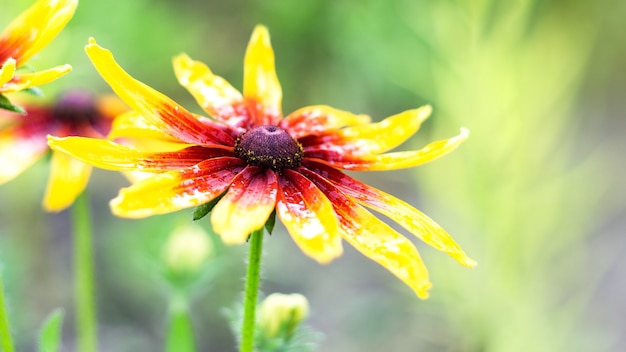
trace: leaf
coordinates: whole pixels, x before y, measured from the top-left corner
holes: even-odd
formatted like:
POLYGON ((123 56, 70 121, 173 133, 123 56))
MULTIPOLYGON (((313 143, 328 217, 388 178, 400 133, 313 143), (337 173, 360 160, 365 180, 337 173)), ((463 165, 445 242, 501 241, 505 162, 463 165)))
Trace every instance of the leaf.
POLYGON ((275 208, 267 220, 265 224, 265 228, 270 235, 271 235, 275 225, 276 219, 276 210, 275 208))
POLYGON ((39 351, 42 352, 55 352, 59 351, 60 344, 61 340, 61 331, 64 314, 63 309, 57 308, 47 317, 44 323, 40 332, 39 351))
POLYGON ((219 201, 225 194, 227 192, 225 192, 220 195, 212 200, 204 204, 198 206, 194 209, 193 216, 193 221, 196 221, 201 219, 211 212, 212 210, 219 201))
POLYGON ((0 94, 0 109, 2 109, 22 114, 25 114, 25 110, 19 106, 15 105, 4 95, 0 94))
POLYGON ((36 97, 43 97, 44 95, 43 91, 40 88, 36 87, 30 87, 21 91, 32 95, 36 97))

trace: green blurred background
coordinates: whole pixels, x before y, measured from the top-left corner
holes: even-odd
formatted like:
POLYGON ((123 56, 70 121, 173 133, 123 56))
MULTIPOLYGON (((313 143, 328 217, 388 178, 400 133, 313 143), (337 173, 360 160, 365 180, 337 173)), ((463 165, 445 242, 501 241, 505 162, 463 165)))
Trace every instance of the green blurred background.
MULTIPOLYGON (((405 148, 415 148, 456 134, 460 125, 471 129, 471 138, 450 156, 423 167, 395 172, 362 174, 356 176, 417 206, 446 228, 480 265, 471 271, 416 241, 430 270, 434 286, 429 301, 419 301, 410 290, 383 269, 347 246, 345 256, 322 267, 299 252, 281 225, 265 244, 263 292, 301 292, 309 298, 313 312, 308 324, 325 335, 318 350, 333 352, 372 351, 622 351, 626 349, 626 278, 623 165, 626 98, 626 2, 619 0, 396 0, 318 1, 82 0, 74 18, 58 38, 30 63, 38 69, 69 62, 75 70, 62 79, 42 87, 49 100, 62 90, 79 87, 102 93, 110 92, 82 51, 90 35, 112 51, 122 66, 135 77, 175 99, 190 110, 201 112, 189 94, 175 82, 170 59, 181 51, 206 64, 241 89, 243 53, 253 26, 259 23, 269 26, 284 94, 284 112, 319 103, 373 116, 375 120, 425 104, 433 104, 435 114, 405 148)), ((174 225, 191 220, 191 211, 136 221, 113 218, 106 204, 126 182, 119 174, 98 170, 90 184, 96 232, 97 288, 101 351, 162 351, 169 290, 162 273, 162 247, 174 225)), ((19 351, 34 351, 39 324, 54 307, 62 307, 68 312, 64 328, 64 351, 73 351, 71 240, 68 212, 47 215, 39 208, 48 171, 44 160, 12 182, 0 187, 0 259, 19 351)), ((199 351, 234 351, 234 340, 221 310, 240 299, 243 285, 245 246, 223 247, 213 235, 216 249, 209 273, 193 287, 192 316, 199 351)), ((29 0, 0 0, 0 28, 31 4, 29 0)), ((200 223, 209 231, 208 219, 200 223)))

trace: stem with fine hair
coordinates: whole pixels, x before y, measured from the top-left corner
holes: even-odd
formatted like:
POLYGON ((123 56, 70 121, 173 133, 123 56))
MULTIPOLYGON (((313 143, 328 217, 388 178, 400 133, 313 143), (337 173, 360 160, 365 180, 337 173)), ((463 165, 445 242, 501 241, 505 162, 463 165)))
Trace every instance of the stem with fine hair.
POLYGON ((2 281, 2 274, 0 271, 0 346, 2 351, 7 352, 14 352, 14 345, 11 332, 6 305, 4 294, 4 289, 2 281))
POLYGON ((262 252, 262 248, 264 228, 252 232, 249 240, 250 244, 245 289, 243 323, 241 332, 241 336, 240 352, 252 352, 254 348, 255 326, 256 321, 255 317, 260 277, 260 264, 262 252))
POLYGON ((92 233, 89 200, 85 190, 76 200, 72 207, 74 254, 75 306, 76 311, 77 337, 77 350, 83 352, 97 352, 97 330, 95 300, 94 267, 92 233))

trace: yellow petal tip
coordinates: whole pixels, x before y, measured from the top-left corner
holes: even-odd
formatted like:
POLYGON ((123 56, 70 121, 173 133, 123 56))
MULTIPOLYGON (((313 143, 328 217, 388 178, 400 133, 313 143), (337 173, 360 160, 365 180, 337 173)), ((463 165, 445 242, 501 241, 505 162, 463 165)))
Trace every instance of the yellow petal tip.
POLYGON ((428 281, 426 281, 414 288, 414 290, 416 294, 420 299, 424 300, 429 298, 429 294, 428 291, 432 286, 432 284, 428 281))
POLYGON ((429 118, 432 112, 432 106, 430 105, 425 105, 417 109, 417 116, 420 121, 421 122, 422 122, 429 118))

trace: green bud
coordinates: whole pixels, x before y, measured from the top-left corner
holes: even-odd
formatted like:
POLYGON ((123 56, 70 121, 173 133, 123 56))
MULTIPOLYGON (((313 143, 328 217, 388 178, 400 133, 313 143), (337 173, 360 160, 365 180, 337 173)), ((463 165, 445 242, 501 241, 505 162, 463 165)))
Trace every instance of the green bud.
POLYGON ((178 227, 172 232, 163 249, 163 259, 167 267, 172 273, 179 274, 194 274, 213 254, 213 245, 207 233, 199 226, 193 223, 189 223, 178 227))
POLYGON ((260 306, 258 325, 267 338, 274 338, 284 333, 283 337, 287 339, 292 336, 296 328, 309 314, 309 305, 306 297, 300 294, 289 294, 273 293, 266 298, 260 306))

